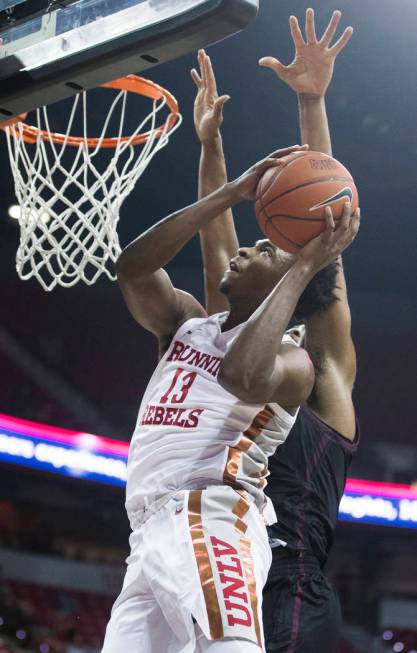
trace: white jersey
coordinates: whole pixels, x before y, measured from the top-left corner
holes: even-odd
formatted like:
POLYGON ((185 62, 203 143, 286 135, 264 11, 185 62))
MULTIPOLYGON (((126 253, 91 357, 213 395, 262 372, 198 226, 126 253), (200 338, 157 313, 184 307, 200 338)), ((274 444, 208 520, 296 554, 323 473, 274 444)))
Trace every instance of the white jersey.
MULTIPOLYGON (((221 333, 221 326, 228 314, 218 314, 210 317, 190 319, 177 331, 168 350, 159 363, 144 394, 129 452, 126 507, 129 514, 143 509, 165 496, 172 495, 176 490, 199 489, 212 485, 229 485, 236 489, 245 490, 253 497, 261 510, 266 498, 263 492, 268 474, 267 460, 285 440, 296 419, 277 404, 262 405, 245 403, 221 387, 217 380, 219 369, 227 349, 244 325, 240 325, 226 332, 221 333)), ((284 336, 284 341, 294 342, 289 336, 284 336)))

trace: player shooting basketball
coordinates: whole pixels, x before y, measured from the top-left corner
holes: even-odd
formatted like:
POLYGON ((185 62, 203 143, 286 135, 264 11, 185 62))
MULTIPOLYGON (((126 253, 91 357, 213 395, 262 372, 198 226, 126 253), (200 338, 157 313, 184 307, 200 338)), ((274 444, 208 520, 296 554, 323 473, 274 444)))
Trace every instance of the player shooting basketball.
MULTIPOLYGON (((270 475, 267 488, 278 516, 278 523, 270 528, 273 562, 264 596, 264 625, 267 651, 299 653, 335 653, 340 632, 341 619, 337 596, 322 572, 331 544, 348 466, 358 441, 355 414, 352 402, 352 390, 356 372, 356 358, 351 336, 351 320, 341 259, 316 276, 299 301, 295 314, 306 323, 306 346, 315 367, 315 379, 313 391, 299 414, 288 438, 269 461, 270 475)), ((342 14, 335 12, 320 42, 316 38, 313 10, 307 10, 305 42, 296 19, 291 16, 290 25, 296 51, 295 61, 288 68, 269 56, 260 62, 271 69, 298 94, 302 140, 315 150, 331 154, 331 143, 325 104, 325 93, 331 81, 335 59, 348 42, 352 32, 351 28, 346 29, 337 43, 330 47, 342 14)), ((229 96, 218 98, 210 60, 200 52, 201 79, 194 70, 193 77, 199 89, 195 109, 196 130, 203 145, 200 172, 200 191, 203 196, 225 182, 226 170, 219 129, 223 118, 220 109, 229 96)), ((225 296, 216 290, 224 261, 237 245, 232 215, 228 212, 202 230, 201 239, 205 270, 207 304, 209 312, 225 309, 225 296)), ((305 326, 293 329, 294 338, 300 343, 305 331, 305 326)))
POLYGON ((114 606, 103 649, 104 653, 135 652, 263 651, 261 600, 271 558, 265 523, 276 519, 269 509, 263 492, 268 458, 286 438, 296 419, 298 408, 311 393, 315 374, 308 355, 284 334, 301 294, 319 270, 326 268, 353 241, 359 226, 359 216, 346 209, 337 229, 328 210, 326 231, 300 251, 297 257, 287 255, 265 241, 233 252, 233 258, 222 268, 221 292, 227 296, 231 311, 209 316, 192 296, 174 287, 163 268, 200 229, 218 228, 218 218, 244 199, 253 200, 259 179, 269 167, 279 166, 281 157, 300 148, 274 152, 233 182, 223 184, 195 204, 165 218, 134 241, 121 254, 117 267, 118 279, 127 304, 134 318, 158 338, 161 359, 143 398, 129 454, 126 505, 132 528, 131 553, 122 591, 114 606), (244 373, 245 386, 238 387, 234 366, 244 373))

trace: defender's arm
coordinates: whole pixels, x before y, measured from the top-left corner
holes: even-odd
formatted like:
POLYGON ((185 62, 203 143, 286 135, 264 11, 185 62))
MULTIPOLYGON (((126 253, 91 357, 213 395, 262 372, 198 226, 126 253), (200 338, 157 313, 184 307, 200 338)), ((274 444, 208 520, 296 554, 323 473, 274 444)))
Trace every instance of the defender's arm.
MULTIPOLYGON (((352 401, 352 389, 356 374, 356 356, 351 334, 351 318, 342 263, 340 258, 337 277, 336 301, 324 312, 309 319, 306 325, 306 347, 315 365, 316 371, 315 386, 309 402, 316 411, 327 423, 347 437, 353 438, 356 430, 355 417, 352 401)), ((297 93, 298 99, 301 135, 303 143, 309 143, 311 149, 332 155, 331 140, 326 110, 325 95, 332 78, 335 59, 348 42, 353 32, 352 28, 347 28, 337 42, 331 47, 331 42, 336 32, 341 16, 340 12, 334 12, 331 20, 321 40, 317 41, 313 9, 308 9, 306 15, 306 40, 304 40, 296 17, 290 17, 291 32, 297 53, 292 64, 286 67, 276 60, 269 57, 261 60, 261 64, 272 68, 281 79, 285 82, 297 93)))
POLYGON ((356 353, 351 334, 351 316, 348 300, 346 283, 340 258, 336 280, 336 300, 324 313, 313 316, 306 322, 306 348, 310 355, 317 370, 315 387, 309 401, 312 408, 316 410, 322 419, 347 438, 354 439, 356 432, 356 422, 355 413, 352 401, 352 392, 357 372, 356 353))
MULTIPOLYGON (((200 199, 213 192, 227 182, 227 172, 220 129, 223 119, 223 108, 230 96, 224 95, 219 98, 215 76, 210 59, 204 50, 200 50, 198 56, 200 74, 194 69, 190 72, 198 90, 194 107, 194 121, 197 135, 201 143, 201 155, 199 168, 198 195, 200 199)), ((232 210, 228 209, 202 228, 199 232, 203 263, 206 305, 208 315, 229 310, 229 304, 227 299, 219 290, 219 285, 231 258, 236 255, 239 245, 238 239, 235 228, 232 210)))

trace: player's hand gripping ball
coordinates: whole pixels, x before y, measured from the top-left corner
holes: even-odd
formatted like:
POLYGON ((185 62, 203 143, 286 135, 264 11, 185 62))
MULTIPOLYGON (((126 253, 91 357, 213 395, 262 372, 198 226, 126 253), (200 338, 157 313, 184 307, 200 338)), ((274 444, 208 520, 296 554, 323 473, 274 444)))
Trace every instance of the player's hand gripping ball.
POLYGON ((259 181, 256 194, 255 211, 260 228, 267 238, 283 250, 296 254, 304 245, 324 231, 326 227, 325 208, 331 206, 336 226, 342 215, 344 206, 347 201, 351 202, 353 214, 359 204, 358 194, 353 178, 347 169, 335 159, 319 152, 308 151, 295 153, 281 159, 282 165, 268 169, 259 181))

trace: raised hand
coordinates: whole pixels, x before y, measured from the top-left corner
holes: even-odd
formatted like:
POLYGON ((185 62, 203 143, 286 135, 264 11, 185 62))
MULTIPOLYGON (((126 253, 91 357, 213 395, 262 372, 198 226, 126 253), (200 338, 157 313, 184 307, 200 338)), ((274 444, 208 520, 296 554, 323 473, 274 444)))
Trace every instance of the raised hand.
POLYGON ((191 75, 198 89, 194 107, 194 121, 196 130, 198 137, 202 143, 212 139, 219 135, 219 130, 223 121, 223 109, 224 105, 231 97, 227 95, 223 95, 219 97, 217 89, 216 80, 210 58, 203 49, 198 52, 198 58, 200 73, 193 69, 191 71, 191 75))
POLYGON ((334 218, 330 207, 326 207, 325 211, 326 219, 326 228, 324 232, 312 240, 300 250, 297 256, 297 260, 303 261, 313 266, 315 273, 319 271, 337 259, 347 247, 351 245, 358 232, 360 224, 360 211, 359 207, 352 215, 351 203, 347 202, 344 207, 342 215, 337 226, 335 224, 334 218))
POLYGON ((281 163, 282 158, 300 151, 304 151, 308 149, 308 145, 301 146, 297 145, 287 148, 278 150, 272 153, 267 157, 254 165, 244 173, 237 179, 230 184, 234 191, 237 200, 254 200, 256 195, 256 191, 258 183, 263 174, 271 167, 278 167, 281 163))
POLYGON ((320 41, 316 35, 314 10, 310 8, 306 12, 305 40, 301 31, 298 20, 295 16, 290 16, 290 28, 296 52, 293 62, 287 66, 283 65, 279 60, 272 57, 265 57, 259 60, 259 64, 272 69, 282 81, 289 85, 298 94, 305 94, 317 96, 324 96, 333 76, 334 64, 338 55, 344 48, 352 36, 353 28, 347 27, 340 38, 331 46, 342 15, 340 11, 335 11, 320 41))

